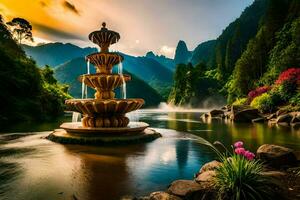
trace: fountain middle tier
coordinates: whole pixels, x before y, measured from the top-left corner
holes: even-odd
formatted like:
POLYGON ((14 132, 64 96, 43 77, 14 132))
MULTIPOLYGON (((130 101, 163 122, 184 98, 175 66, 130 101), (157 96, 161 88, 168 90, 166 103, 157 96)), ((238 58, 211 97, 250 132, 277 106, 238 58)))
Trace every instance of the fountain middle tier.
POLYGON ((113 66, 118 64, 123 61, 123 57, 120 54, 116 53, 105 52, 101 52, 99 53, 94 53, 87 56, 86 55, 86 60, 89 60, 91 64, 93 64, 96 68, 98 73, 109 74, 111 74, 113 66))

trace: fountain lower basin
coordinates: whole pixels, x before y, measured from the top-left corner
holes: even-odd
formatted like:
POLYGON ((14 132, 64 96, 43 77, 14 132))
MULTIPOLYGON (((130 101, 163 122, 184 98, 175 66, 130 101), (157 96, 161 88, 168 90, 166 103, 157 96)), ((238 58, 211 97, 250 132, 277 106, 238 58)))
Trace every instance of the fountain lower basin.
POLYGON ((149 124, 142 122, 131 122, 125 127, 84 127, 81 122, 67 122, 69 123, 64 123, 59 127, 65 130, 69 133, 76 134, 81 134, 79 135, 85 134, 85 136, 93 135, 97 134, 98 135, 112 134, 109 136, 116 135, 128 135, 137 134, 144 131, 145 129, 149 127, 149 124))
POLYGON ((64 129, 56 129, 46 138, 52 141, 61 143, 66 144, 72 144, 95 145, 101 145, 122 144, 137 143, 144 142, 148 142, 156 139, 157 138, 161 137, 161 134, 150 128, 148 124, 143 122, 130 122, 128 126, 126 127, 112 128, 114 127, 106 128, 101 128, 83 127, 80 122, 72 122, 68 123, 63 123, 60 127, 64 129))

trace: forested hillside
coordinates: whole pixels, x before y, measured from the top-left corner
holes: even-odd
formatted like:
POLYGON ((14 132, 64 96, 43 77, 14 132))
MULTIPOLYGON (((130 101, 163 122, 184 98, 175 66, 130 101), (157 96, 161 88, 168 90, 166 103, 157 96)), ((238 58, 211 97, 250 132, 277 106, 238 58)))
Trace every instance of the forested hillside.
POLYGON ((192 61, 193 66, 189 64, 177 66, 175 77, 175 83, 171 94, 169 100, 178 104, 186 104, 195 99, 202 101, 198 94, 212 94, 216 92, 227 98, 229 103, 234 101, 239 98, 246 97, 251 90, 264 85, 271 86, 275 81, 281 72, 290 68, 299 68, 300 52, 299 46, 300 36, 300 23, 299 25, 300 4, 300 0, 256 0, 253 4, 244 10, 240 17, 230 24, 216 40, 214 50, 204 59, 200 56, 194 53, 192 61), (195 82, 190 80, 191 73, 198 70, 203 71, 196 79, 210 79, 211 83, 206 82, 207 87, 199 88, 200 81, 195 82), (178 89, 178 83, 184 84, 193 86, 190 87, 178 89), (182 74, 185 69, 186 73, 182 74))
POLYGON ((66 92, 67 87, 59 84, 57 82, 53 77, 53 71, 48 67, 41 69, 37 67, 34 60, 28 58, 18 44, 12 39, 12 35, 5 23, 0 15, 0 66, 1 70, 0 77, 0 91, 1 89, 0 97, 1 101, 0 124, 3 125, 8 125, 13 122, 15 123, 19 121, 43 120, 55 117, 63 113, 64 100, 69 97, 66 92))

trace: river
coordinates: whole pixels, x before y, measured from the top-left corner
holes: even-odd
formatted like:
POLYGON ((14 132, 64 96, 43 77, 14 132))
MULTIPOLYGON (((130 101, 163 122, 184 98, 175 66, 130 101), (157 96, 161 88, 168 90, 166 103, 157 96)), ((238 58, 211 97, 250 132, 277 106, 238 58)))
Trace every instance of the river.
POLYGON ((287 127, 269 127, 265 124, 228 124, 217 122, 210 124, 201 123, 199 119, 203 110, 189 110, 173 112, 162 110, 145 110, 138 111, 139 120, 148 123, 164 136, 150 143, 100 147, 96 146, 64 145, 51 142, 44 138, 63 121, 70 121, 71 117, 63 118, 51 123, 29 124, 20 124, 10 129, 1 131, 0 136, 0 199, 17 200, 58 200, 62 199, 85 200, 114 200, 126 195, 145 195, 153 191, 164 190, 174 179, 191 179, 203 164, 213 159, 214 155, 208 147, 199 144, 197 138, 202 137, 211 142, 220 141, 228 148, 237 140, 242 140, 247 148, 255 151, 258 146, 265 143, 278 144, 300 150, 300 131, 287 127))

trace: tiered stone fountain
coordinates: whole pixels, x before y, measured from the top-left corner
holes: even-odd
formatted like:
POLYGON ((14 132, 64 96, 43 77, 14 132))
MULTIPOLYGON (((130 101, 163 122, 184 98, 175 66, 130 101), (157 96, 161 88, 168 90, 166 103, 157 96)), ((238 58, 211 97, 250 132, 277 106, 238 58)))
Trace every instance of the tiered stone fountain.
POLYGON ((152 140, 160 136, 160 134, 149 128, 149 125, 143 122, 129 122, 129 119, 124 115, 127 113, 139 109, 144 103, 144 99, 116 99, 115 96, 114 89, 121 86, 131 79, 130 75, 116 74, 112 74, 112 68, 124 60, 121 54, 109 52, 109 46, 117 42, 120 38, 119 33, 107 29, 105 24, 103 22, 101 30, 95 31, 89 34, 89 39, 100 47, 101 51, 98 53, 91 54, 85 57, 87 60, 96 67, 96 74, 85 74, 79 77, 79 81, 88 86, 96 90, 94 99, 71 99, 66 101, 67 110, 81 113, 83 117, 81 122, 75 122, 63 123, 60 127, 63 129, 58 129, 49 135, 47 139, 63 143, 95 144, 106 143, 112 143, 129 142, 145 140, 152 140))

